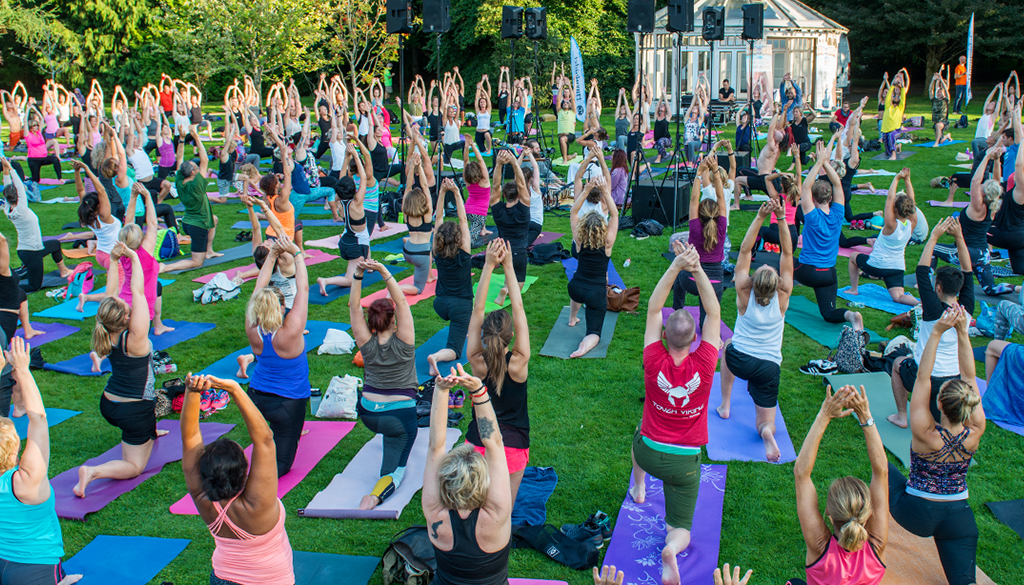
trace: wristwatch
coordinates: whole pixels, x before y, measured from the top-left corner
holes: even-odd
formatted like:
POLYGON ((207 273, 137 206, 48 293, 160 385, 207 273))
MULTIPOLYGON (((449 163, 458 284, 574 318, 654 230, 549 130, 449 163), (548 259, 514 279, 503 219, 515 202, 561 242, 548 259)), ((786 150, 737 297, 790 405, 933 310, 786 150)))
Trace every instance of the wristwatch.
POLYGON ((861 428, 867 427, 874 426, 874 420, 873 418, 869 418, 866 422, 862 423, 860 423, 861 428))

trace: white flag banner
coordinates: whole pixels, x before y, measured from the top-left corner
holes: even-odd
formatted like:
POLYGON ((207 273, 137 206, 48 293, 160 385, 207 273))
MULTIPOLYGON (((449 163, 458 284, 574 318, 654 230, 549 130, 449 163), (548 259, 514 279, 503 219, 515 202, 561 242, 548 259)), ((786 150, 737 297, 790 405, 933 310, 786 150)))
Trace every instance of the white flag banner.
POLYGON ((577 120, 581 122, 585 120, 586 106, 586 79, 584 73, 582 58, 576 39, 572 36, 570 49, 571 55, 571 66, 573 81, 575 88, 576 116, 577 120))
POLYGON ((972 95, 971 86, 974 43, 974 14, 972 14, 969 26, 967 52, 966 75, 966 101, 969 105, 972 95))

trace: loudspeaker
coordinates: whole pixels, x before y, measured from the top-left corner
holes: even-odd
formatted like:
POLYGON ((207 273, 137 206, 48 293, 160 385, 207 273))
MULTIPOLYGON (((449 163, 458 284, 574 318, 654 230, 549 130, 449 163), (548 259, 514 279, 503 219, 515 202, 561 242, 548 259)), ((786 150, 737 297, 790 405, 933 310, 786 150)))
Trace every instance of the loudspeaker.
POLYGON ((668 0, 667 12, 668 18, 666 26, 666 30, 670 32, 692 32, 694 28, 694 0, 668 0))
POLYGON ((387 0, 386 28, 387 34, 409 34, 413 32, 411 2, 410 0, 387 0))
POLYGON ((503 6, 502 16, 501 35, 501 39, 517 39, 522 37, 523 33, 523 13, 524 9, 522 7, 508 6, 503 6))
POLYGON ((532 7, 526 9, 524 14, 525 24, 525 33, 526 37, 532 40, 547 40, 547 32, 546 7, 532 7))
POLYGON ((423 22, 422 31, 430 33, 447 33, 450 29, 451 25, 450 8, 450 0, 423 0, 423 22))
MULTIPOLYGON (((750 167, 750 152, 741 152, 737 151, 735 157, 737 169, 750 167)), ((717 162, 719 166, 727 171, 730 167, 728 154, 717 152, 717 162)))
POLYGON ((743 22, 743 30, 741 36, 743 40, 758 40, 763 38, 763 26, 764 4, 746 4, 742 6, 743 22))
POLYGON ((719 41, 724 40, 725 31, 724 30, 724 7, 719 6, 705 8, 702 14, 703 18, 702 36, 705 41, 719 41))
POLYGON ((653 0, 628 0, 627 10, 628 8, 627 29, 629 33, 652 33, 655 25, 655 12, 653 0))
POLYGON ((661 176, 656 180, 641 180, 634 185, 632 201, 632 216, 637 223, 647 219, 652 219, 671 229, 673 214, 677 225, 684 222, 687 218, 689 209, 689 196, 692 184, 682 176, 679 177, 679 188, 673 197, 674 180, 670 175, 662 187, 661 176))

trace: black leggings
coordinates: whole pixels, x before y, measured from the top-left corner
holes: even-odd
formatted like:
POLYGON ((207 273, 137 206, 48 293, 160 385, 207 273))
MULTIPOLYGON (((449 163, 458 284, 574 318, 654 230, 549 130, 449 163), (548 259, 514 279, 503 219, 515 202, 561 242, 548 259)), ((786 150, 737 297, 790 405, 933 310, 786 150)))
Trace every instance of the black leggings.
MULTIPOLYGON (((763 241, 776 245, 781 245, 779 231, 779 225, 775 223, 760 228, 759 235, 763 241)), ((789 225, 788 227, 791 237, 792 246, 795 248, 797 240, 799 235, 797 226, 793 225, 789 225)))
MULTIPOLYGON (((173 228, 177 226, 174 212, 172 206, 165 204, 154 204, 155 212, 158 218, 163 220, 167 228, 173 228)), ((145 215, 141 215, 134 218, 135 223, 140 226, 144 226, 146 222, 145 215)))
POLYGON ((838 289, 837 276, 835 267, 825 268, 819 268, 811 265, 797 264, 794 271, 794 277, 801 285, 813 287, 820 314, 826 322, 835 323, 841 323, 845 321, 845 309, 836 308, 836 302, 838 289))
POLYGON ((383 435, 383 452, 380 473, 381 477, 392 473, 400 468, 404 469, 407 465, 410 454, 417 437, 418 429, 416 410, 415 406, 404 408, 398 408, 381 412, 373 412, 364 407, 361 398, 357 403, 357 409, 360 420, 372 433, 383 435))
MULTIPOLYGON (((983 249, 968 247, 971 264, 973 270, 985 292, 991 295, 995 293, 995 282, 988 248, 983 249)), ((959 266, 958 251, 956 245, 949 245, 937 244, 934 249, 931 267, 935 271, 939 259, 951 264, 959 266)))
MULTIPOLYGON (((686 293, 698 295, 700 309, 698 326, 702 327, 705 319, 706 313, 699 296, 699 292, 690 272, 680 271, 673 286, 673 301, 672 305, 674 310, 682 309, 686 304, 686 293)), ((711 282, 717 298, 720 304, 724 287, 724 274, 721 262, 706 263, 702 261, 701 266, 711 282)))
POLYGON ((535 240, 539 237, 543 230, 541 225, 531 221, 528 228, 527 246, 529 247, 534 245, 535 240))
POLYGON ((21 563, 0 559, 0 585, 55 585, 66 577, 64 570, 60 562, 54 565, 50 564, 35 564, 21 563))
POLYGON ((39 183, 40 179, 41 168, 48 164, 52 164, 54 168, 57 180, 62 178, 62 172, 60 160, 57 156, 51 154, 44 157, 29 157, 27 160, 30 168, 31 178, 34 182, 39 183))
POLYGON ((919 537, 933 537, 946 578, 950 585, 968 585, 976 582, 976 553, 979 534, 974 514, 967 500, 935 501, 907 494, 906 489, 907 480, 893 464, 889 462, 889 501, 890 513, 900 526, 919 537))
POLYGON ((396 175, 400 175, 404 173, 404 164, 400 162, 398 163, 392 163, 385 169, 379 171, 375 169, 373 172, 374 178, 378 181, 384 181, 389 178, 396 175))
POLYGON ((458 360, 461 356, 466 343, 469 322, 473 307, 473 300, 446 296, 436 296, 433 305, 435 311, 440 318, 449 321, 449 329, 446 347, 454 352, 458 360))
POLYGON ((259 391, 250 387, 247 394, 262 414, 273 433, 276 452, 278 476, 282 476, 289 472, 293 464, 304 423, 307 406, 308 398, 298 399, 293 399, 259 391))
POLYGON ((591 283, 586 283, 573 279, 568 282, 568 293, 572 301, 582 304, 585 308, 586 330, 586 335, 596 335, 600 338, 607 309, 607 286, 603 284, 598 285, 591 283))
POLYGON ((318 160, 330 149, 329 133, 328 136, 321 136, 319 140, 318 147, 314 155, 314 159, 318 160))
POLYGON ((43 248, 37 251, 23 250, 17 250, 18 257, 27 270, 27 275, 26 282, 21 284, 22 288, 27 292, 32 292, 41 289, 44 272, 43 260, 47 254, 51 255, 53 261, 58 264, 64 262, 64 258, 59 241, 55 240, 43 241, 43 248))
POLYGON ((840 247, 849 248, 859 245, 868 245, 868 238, 877 238, 879 234, 877 233, 866 236, 860 236, 848 237, 842 232, 840 232, 839 243, 840 247))
POLYGON ((1018 231, 1011 232, 997 231, 994 227, 990 227, 988 234, 988 243, 995 247, 1007 249, 1008 254, 1012 271, 1018 275, 1024 275, 1024 232, 1018 231))

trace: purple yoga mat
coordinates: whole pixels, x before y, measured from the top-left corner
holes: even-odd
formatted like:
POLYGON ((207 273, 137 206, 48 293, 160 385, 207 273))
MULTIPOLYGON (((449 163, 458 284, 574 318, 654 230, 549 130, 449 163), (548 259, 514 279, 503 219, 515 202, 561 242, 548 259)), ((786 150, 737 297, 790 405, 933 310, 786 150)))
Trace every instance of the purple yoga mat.
MULTIPOLYGON (((733 332, 723 320, 721 323, 721 340, 724 341, 733 337, 733 332)), ((683 308, 692 315, 695 323, 699 323, 699 307, 695 306, 688 306, 683 308)), ((702 336, 701 330, 698 325, 694 341, 691 345, 690 351, 695 351, 701 342, 702 336)), ((675 310, 667 307, 662 309, 663 325, 668 318, 675 310)))
MULTIPOLYGON (((636 504, 627 494, 617 517, 613 534, 602 564, 613 565, 625 573, 627 585, 661 584, 661 554, 666 533, 663 482, 647 474, 645 504, 636 504)), ((703 464, 701 468, 701 481, 695 510, 690 546, 677 556, 682 585, 709 585, 714 583, 713 573, 718 563, 727 466, 703 464)))
MULTIPOLYGON (((150 459, 143 473, 133 479, 125 480, 97 479, 90 483, 86 490, 86 498, 79 498, 72 491, 77 484, 79 479, 79 467, 75 467, 58 475, 51 480, 51 486, 55 495, 57 515, 62 518, 84 521, 87 514, 99 511, 125 493, 132 490, 157 473, 168 463, 182 459, 182 446, 179 420, 162 420, 157 423, 158 430, 167 430, 168 434, 155 440, 150 459)), ((236 425, 220 423, 200 423, 204 444, 209 444, 231 430, 236 425)), ((85 462, 89 466, 95 466, 121 458, 121 443, 101 455, 85 462)))
POLYGON ((969 202, 957 201, 948 204, 944 201, 928 200, 928 204, 932 207, 967 208, 970 204, 969 202))
POLYGON ((537 245, 550 243, 566 235, 561 233, 547 232, 541 232, 541 233, 534 242, 533 245, 537 245))
MULTIPOLYGON (((31 347, 38 347, 71 335, 79 331, 80 328, 60 323, 43 323, 31 322, 33 329, 44 333, 34 337, 28 341, 31 347)), ((20 337, 24 337, 24 332, 23 328, 19 328, 16 332, 16 336, 20 337)))
MULTIPOLYGON (((748 392, 746 380, 735 379, 731 394, 729 419, 721 419, 716 410, 721 404, 721 384, 720 373, 716 372, 710 396, 708 408, 708 431, 709 441, 706 447, 709 459, 720 461, 734 460, 766 462, 764 444, 756 428, 756 407, 748 392)), ((784 421, 780 408, 776 408, 775 424, 776 428, 775 438, 781 454, 779 464, 795 461, 796 453, 784 421)))

